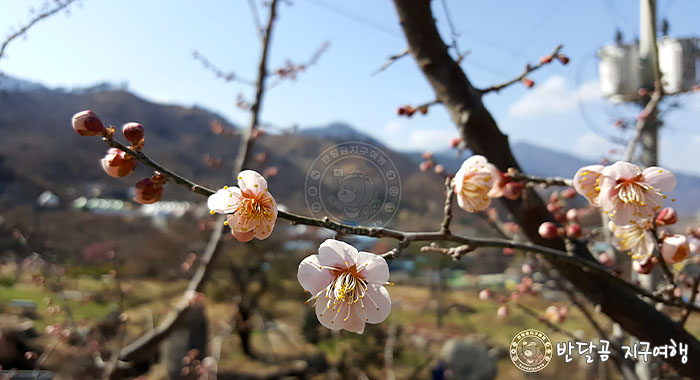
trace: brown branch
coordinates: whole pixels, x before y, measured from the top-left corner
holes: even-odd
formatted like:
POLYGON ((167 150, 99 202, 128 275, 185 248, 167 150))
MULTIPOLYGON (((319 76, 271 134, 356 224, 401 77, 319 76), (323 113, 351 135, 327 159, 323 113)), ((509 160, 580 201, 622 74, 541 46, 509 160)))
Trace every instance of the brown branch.
MULTIPOLYGON (((463 140, 474 154, 482 154, 502 171, 512 167, 519 170, 519 166, 513 155, 507 137, 500 130, 493 117, 482 102, 483 92, 473 87, 466 75, 450 55, 436 27, 430 0, 393 0, 410 50, 418 66, 433 89, 438 100, 442 101, 462 136, 463 140)), ((679 357, 669 358, 668 362, 682 374, 694 378, 700 378, 700 342, 665 314, 657 310, 638 296, 639 292, 621 284, 611 276, 581 270, 579 265, 561 260, 552 261, 549 257, 545 256, 562 275, 566 278, 592 302, 600 306, 601 310, 633 335, 656 346, 665 345, 672 339, 686 343, 689 347, 687 363, 682 363, 679 357), (656 328, 649 329, 650 324, 656 328)), ((539 236, 537 229, 544 221, 554 221, 541 198, 531 189, 525 189, 523 200, 517 201, 502 200, 504 205, 529 239, 535 243, 561 251, 565 250, 564 242, 560 239, 546 240, 539 236)), ((576 241, 575 256, 583 261, 595 260, 583 242, 576 241)))
MULTIPOLYGON (((697 297, 698 291, 698 287, 700 284, 700 273, 694 278, 691 290, 691 295, 688 302, 688 305, 694 305, 697 297)), ((690 306, 685 309, 681 319, 680 318, 679 323, 682 327, 684 325, 692 312, 692 308, 690 306)))
POLYGON ((8 36, 0 46, 0 60, 3 56, 4 55, 8 45, 14 40, 20 37, 26 33, 29 29, 42 20, 47 18, 57 13, 66 8, 76 0, 65 0, 63 1, 56 2, 56 5, 52 8, 47 7, 47 8, 35 16, 29 23, 22 27, 16 32, 8 36))
POLYGON ((454 196, 453 186, 452 182, 453 182, 452 178, 448 176, 445 180, 446 194, 445 198, 444 215, 443 221, 441 225, 441 232, 446 234, 450 234, 450 224, 452 220, 452 204, 454 196))
POLYGON ((251 113, 251 118, 247 129, 244 135, 242 144, 238 152, 234 167, 235 171, 232 175, 236 176, 240 170, 244 169, 246 164, 250 159, 252 152, 254 143, 253 134, 258 125, 263 96, 265 89, 265 80, 267 76, 267 62, 273 27, 276 16, 278 0, 272 0, 270 7, 269 17, 262 43, 262 50, 258 68, 258 73, 256 81, 256 92, 255 97, 250 109, 251 113))
POLYGON ((257 6, 254 0, 248 0, 248 4, 251 11, 251 15, 256 29, 256 33, 260 39, 261 43, 264 43, 265 32, 261 22, 257 6))
MULTIPOLYGON (((480 90, 481 93, 484 94, 491 92, 497 92, 504 88, 521 81, 526 78, 527 75, 539 69, 545 65, 551 63, 551 58, 550 61, 546 61, 542 60, 537 64, 533 66, 527 65, 522 73, 514 78, 510 80, 500 84, 494 85, 485 89, 480 90)), ((562 45, 558 45, 549 55, 551 57, 555 57, 563 47, 562 45)))
POLYGON ((232 71, 226 72, 221 69, 209 61, 207 58, 197 51, 193 51, 193 59, 200 62, 204 68, 212 72, 216 77, 225 81, 226 82, 236 82, 241 83, 247 85, 254 86, 255 84, 253 81, 239 77, 236 73, 232 71))
POLYGON ((194 192, 201 195, 208 196, 213 194, 215 191, 204 186, 191 181, 173 172, 154 161, 143 153, 131 149, 127 146, 113 139, 104 138, 104 140, 110 147, 119 149, 133 157, 140 162, 154 169, 175 183, 188 187, 190 191, 194 192))
POLYGON ((540 177, 529 175, 523 173, 517 172, 507 174, 507 177, 515 181, 526 183, 530 183, 547 187, 554 186, 573 187, 573 180, 568 178, 556 177, 540 177))
POLYGON ((658 106, 664 96, 663 87, 658 79, 654 84, 654 90, 649 101, 638 116, 635 128, 635 133, 629 143, 624 156, 623 161, 632 161, 634 153, 644 130, 648 127, 648 119, 657 112, 658 106))
POLYGON ((398 60, 404 57, 409 55, 410 53, 408 49, 404 49, 404 50, 400 52, 389 57, 387 61, 374 72, 372 74, 373 76, 378 74, 385 70, 398 60))

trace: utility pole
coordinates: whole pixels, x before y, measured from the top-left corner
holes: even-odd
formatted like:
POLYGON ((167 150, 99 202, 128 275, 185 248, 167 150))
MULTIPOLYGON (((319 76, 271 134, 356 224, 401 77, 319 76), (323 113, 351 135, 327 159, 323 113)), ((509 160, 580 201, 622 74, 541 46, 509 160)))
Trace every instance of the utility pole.
MULTIPOLYGON (((660 84, 661 76, 658 55, 658 48, 656 36, 656 0, 640 0, 640 31, 639 52, 641 68, 641 83, 643 88, 647 89, 651 93, 655 87, 655 82, 660 84)), ((658 165, 658 130, 661 123, 658 119, 658 111, 655 110, 652 114, 648 115, 646 121, 644 129, 641 132, 640 141, 642 146, 641 153, 641 163, 646 167, 658 165)), ((644 107, 649 100, 648 96, 641 106, 644 107)))
MULTIPOLYGON (((641 88, 651 91, 660 91, 663 96, 663 87, 661 83, 661 74, 659 66, 658 47, 656 37, 656 0, 640 0, 640 34, 639 47, 641 88)), ((658 118, 658 111, 656 107, 653 112, 648 115, 643 115, 646 119, 640 134, 641 152, 640 163, 645 167, 658 166, 658 132, 661 122, 658 118)), ((641 380, 651 380, 660 378, 660 370, 658 361, 651 360, 647 362, 639 361, 636 366, 637 377, 641 380)), ((661 277, 660 268, 656 267, 652 272, 646 275, 639 273, 638 278, 642 287, 651 291, 655 291, 661 277)), ((651 97, 645 97, 641 104, 642 108, 646 107, 651 97)))

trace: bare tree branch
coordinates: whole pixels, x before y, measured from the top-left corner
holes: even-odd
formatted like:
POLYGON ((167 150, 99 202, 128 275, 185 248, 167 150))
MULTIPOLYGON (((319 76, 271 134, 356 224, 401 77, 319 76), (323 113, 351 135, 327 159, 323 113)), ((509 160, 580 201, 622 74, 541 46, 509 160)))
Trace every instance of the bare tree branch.
POLYGON ((55 2, 54 6, 47 4, 44 10, 34 16, 30 21, 30 22, 23 26, 17 31, 9 35, 0 46, 0 60, 3 56, 4 55, 8 45, 14 40, 24 35, 28 30, 39 22, 57 13, 71 5, 76 0, 63 0, 55 2))
POLYGON ((562 45, 558 45, 549 55, 550 61, 541 60, 538 64, 532 66, 528 64, 522 73, 514 78, 510 80, 500 84, 494 85, 485 89, 481 90, 481 93, 484 94, 495 91, 497 92, 504 88, 521 81, 526 78, 527 75, 537 70, 543 66, 550 63, 552 58, 556 56, 562 48, 562 45))

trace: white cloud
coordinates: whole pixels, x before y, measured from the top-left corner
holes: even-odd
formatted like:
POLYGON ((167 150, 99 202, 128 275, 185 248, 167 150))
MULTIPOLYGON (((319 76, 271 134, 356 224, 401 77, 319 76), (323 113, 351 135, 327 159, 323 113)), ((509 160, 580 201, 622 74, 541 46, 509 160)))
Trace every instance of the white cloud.
POLYGON ((451 128, 444 129, 424 129, 412 131, 408 137, 405 147, 406 150, 443 150, 449 147, 450 140, 457 135, 455 130, 451 128))
POLYGON ((515 117, 531 117, 543 114, 549 114, 556 113, 560 114, 568 112, 572 110, 576 107, 578 102, 590 102, 601 98, 598 82, 592 81, 584 83, 576 89, 572 88, 564 77, 560 75, 553 75, 541 84, 537 85, 531 90, 530 90, 511 106, 509 111, 509 115, 515 117))

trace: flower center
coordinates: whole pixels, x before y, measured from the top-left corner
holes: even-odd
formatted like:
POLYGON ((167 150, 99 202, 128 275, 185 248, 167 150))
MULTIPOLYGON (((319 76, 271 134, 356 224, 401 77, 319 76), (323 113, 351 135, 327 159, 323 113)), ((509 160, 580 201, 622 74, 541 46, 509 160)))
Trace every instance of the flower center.
POLYGON ((614 189, 618 190, 618 196, 620 200, 626 204, 637 204, 642 206, 646 206, 644 199, 644 194, 652 188, 650 186, 642 181, 641 174, 631 179, 619 180, 614 189))
POLYGON ((336 314, 330 322, 333 324, 343 308, 347 308, 343 321, 348 321, 353 305, 359 303, 366 322, 369 320, 364 312, 365 308, 365 300, 369 300, 370 304, 378 310, 380 310, 378 305, 367 292, 368 288, 368 281, 360 274, 367 264, 358 269, 356 265, 349 266, 345 261, 345 267, 327 266, 320 266, 319 269, 325 269, 330 270, 334 277, 330 284, 305 302, 315 300, 314 307, 318 307, 318 299, 321 294, 324 294, 327 300, 326 305, 326 310, 320 313, 321 318, 329 310, 336 314))
POLYGON ((244 197, 235 212, 248 218, 253 219, 263 219, 269 221, 272 215, 271 210, 271 199, 266 197, 244 197))

